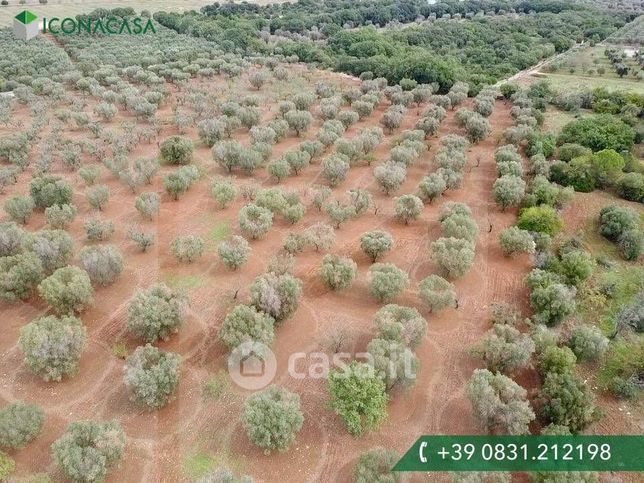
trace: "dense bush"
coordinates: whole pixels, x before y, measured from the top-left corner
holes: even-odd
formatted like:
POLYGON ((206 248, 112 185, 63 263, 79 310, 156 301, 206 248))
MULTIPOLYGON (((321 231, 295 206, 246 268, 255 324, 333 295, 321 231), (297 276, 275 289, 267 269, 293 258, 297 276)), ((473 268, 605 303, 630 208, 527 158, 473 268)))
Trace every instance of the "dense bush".
POLYGON ((73 190, 69 182, 58 176, 48 175, 44 175, 39 177, 32 179, 30 183, 30 194, 37 208, 44 209, 53 205, 72 204, 73 190))
POLYGON ((545 204, 540 206, 532 207, 522 210, 518 219, 517 226, 521 229, 533 232, 542 232, 554 237, 563 227, 563 224, 555 209, 545 204))
POLYGON ((110 193, 109 187, 106 185, 94 185, 89 187, 85 191, 85 196, 89 204, 94 208, 101 211, 105 208, 109 199, 110 193))
POLYGON ((320 275, 325 285, 332 290, 341 290, 350 287, 357 273, 357 264, 351 258, 328 254, 323 257, 320 269, 320 275))
POLYGON ((178 165, 185 165, 191 163, 194 150, 194 145, 190 139, 179 136, 171 136, 162 142, 160 146, 160 158, 165 164, 178 165))
POLYGON ((115 229, 114 224, 111 220, 107 220, 97 217, 93 217, 86 220, 84 224, 87 239, 91 241, 104 241, 109 239, 113 234, 115 229))
POLYGON ((620 196, 625 199, 642 203, 644 202, 644 174, 640 173, 633 173, 626 173, 618 182, 617 190, 620 196))
POLYGON ((90 279, 86 272, 79 268, 74 266, 67 266, 56 270, 52 275, 44 279, 38 287, 39 295, 59 314, 71 314, 83 311, 85 308, 93 303, 93 290, 90 279))
POLYGON ((600 329, 596 327, 587 325, 578 325, 573 328, 568 339, 568 344, 579 360, 596 360, 603 356, 608 348, 609 339, 605 337, 600 329))
POLYGON ((75 219, 77 212, 75 205, 65 204, 63 205, 53 205, 45 209, 45 218, 49 226, 53 229, 66 229, 75 219))
POLYGON ((441 277, 433 274, 422 280, 419 284, 419 298, 428 306, 430 311, 438 311, 448 307, 454 306, 456 298, 456 293, 454 285, 441 277))
POLYGON ((219 256, 223 263, 229 268, 235 270, 242 266, 247 260, 251 249, 247 241, 242 237, 234 234, 230 239, 222 242, 217 249, 219 256))
POLYGON ((22 247, 27 235, 23 229, 17 226, 15 222, 0 222, 0 257, 15 255, 22 251, 22 247))
POLYGON ((115 247, 111 245, 103 245, 101 246, 91 246, 85 247, 80 251, 79 255, 82 267, 87 273, 93 283, 104 286, 112 284, 118 277, 121 273, 123 268, 123 259, 119 250, 115 247))
POLYGON ((561 373, 554 372, 547 374, 538 397, 539 413, 544 422, 568 427, 572 433, 578 433, 595 421, 597 417, 593 394, 587 385, 576 376, 570 373, 561 373))
POLYGON ((335 412, 344 422, 352 435, 357 436, 377 427, 387 416, 386 408, 387 400, 384 381, 374 373, 373 368, 367 364, 354 361, 341 370, 334 370, 329 373, 328 380, 331 399, 331 406, 335 412))
POLYGON ((181 327, 185 319, 189 302, 185 295, 174 292, 163 283, 158 283, 151 286, 146 290, 138 290, 129 303, 127 327, 131 333, 149 343, 153 343, 160 339, 166 340, 181 327))
POLYGON ((44 276, 44 272, 42 264, 38 256, 32 253, 19 253, 15 255, 0 257, 0 299, 10 302, 27 299, 44 276))
POLYGON ((377 337, 384 340, 402 343, 406 346, 412 348, 416 348, 420 343, 427 330, 427 322, 415 308, 402 306, 394 304, 388 304, 381 308, 374 316, 374 324, 377 330, 377 337))
POLYGON ((75 374, 78 370, 79 361, 85 345, 86 335, 85 329, 80 320, 72 316, 64 316, 60 318, 53 316, 48 316, 35 320, 25 326, 21 329, 18 344, 25 357, 25 363, 33 373, 40 376, 46 381, 59 381, 65 376, 75 374))
POLYGON ((616 151, 629 151, 633 145, 635 138, 635 130, 615 116, 605 114, 601 114, 582 118, 572 121, 564 126, 558 137, 558 144, 573 143, 581 145, 589 148, 596 152, 605 149, 612 149, 616 151))
POLYGON ((13 196, 4 203, 4 210, 11 219, 11 220, 22 224, 26 224, 32 214, 35 207, 33 199, 27 196, 13 196))
POLYGON ((360 245, 363 252, 370 258, 372 262, 376 262, 380 258, 387 252, 391 250, 393 246, 393 237, 387 232, 379 230, 374 230, 376 231, 367 232, 362 235, 360 239, 360 245))
POLYGON ((480 342, 474 347, 472 352, 474 356, 482 359, 486 365, 487 369, 495 373, 499 372, 507 374, 511 374, 527 366, 535 349, 535 344, 529 336, 520 332, 515 328, 509 325, 501 324, 494 324, 491 330, 487 332, 480 342))
POLYGON ((222 342, 228 349, 232 350, 245 342, 251 341, 260 343, 270 346, 274 339, 274 318, 252 306, 244 305, 237 305, 226 315, 219 331, 219 337, 222 342))
POLYGON ((116 422, 79 421, 70 424, 66 432, 52 444, 52 456, 55 463, 69 479, 79 482, 99 482, 105 479, 109 470, 117 464, 123 457, 125 446, 125 435, 120 425, 116 422))
POLYGON ((180 262, 191 263, 198 259, 202 256, 204 248, 204 242, 202 238, 194 235, 183 235, 175 238, 172 242, 170 248, 173 254, 180 262))
POLYGON ((369 268, 369 280, 368 282, 370 295, 380 302, 389 301, 401 294, 409 284, 409 277, 407 273, 390 263, 376 263, 369 268))
POLYGON ((288 318, 297 310, 302 289, 300 280, 294 277, 290 274, 284 274, 266 273, 257 277, 252 284, 250 288, 251 302, 257 309, 267 313, 273 317, 278 322, 288 318))
POLYGON ((151 220, 159 211, 160 201, 160 196, 155 192, 145 192, 136 197, 135 202, 135 207, 138 212, 145 218, 151 220))
POLYGON ((430 248, 430 255, 435 264, 450 278, 460 277, 464 275, 468 272, 474 263, 475 249, 474 243, 468 239, 448 237, 442 237, 431 243, 430 248))
POLYGON ((528 426, 535 416, 527 399, 527 391, 509 378, 501 374, 495 374, 485 369, 476 369, 469 381, 466 390, 468 398, 472 406, 474 416, 485 430, 505 434, 515 435, 528 434, 528 426))
POLYGON ((360 455, 353 472, 353 483, 399 483, 402 479, 399 473, 393 472, 391 470, 400 457, 395 451, 389 450, 382 448, 375 448, 360 455))
POLYGON ((387 392, 397 387, 409 388, 416 382, 416 374, 419 363, 417 358, 411 350, 403 343, 390 340, 376 338, 371 340, 367 346, 367 351, 370 356, 374 371, 384 382, 387 392))
POLYGON ((124 383, 130 394, 130 398, 139 405, 148 409, 159 409, 164 406, 174 397, 179 381, 181 358, 178 354, 162 351, 148 343, 146 346, 140 346, 127 358, 124 369, 124 383))
POLYGON ((15 449, 23 448, 26 445, 40 434, 45 418, 45 414, 38 406, 20 401, 17 401, 0 408, 0 447, 15 449))
POLYGON ((560 283, 550 283, 543 286, 538 286, 533 288, 530 296, 530 303, 535 312, 534 320, 539 323, 543 323, 549 326, 557 325, 570 316, 576 309, 575 297, 577 292, 574 287, 570 287, 560 283))
POLYGON ((627 231, 638 228, 638 220, 639 216, 634 209, 627 207, 622 207, 615 205, 610 205, 601 209, 599 219, 599 230, 602 235, 612 241, 618 241, 622 234, 627 231))
POLYGON ((531 254, 535 252, 536 245, 532 236, 529 231, 523 230, 515 226, 509 227, 500 232, 499 239, 500 245, 503 252, 506 256, 509 256, 519 252, 523 252, 531 254))
POLYGON ((286 450, 294 441, 296 435, 302 427, 304 420, 300 405, 300 399, 298 395, 278 386, 273 385, 262 391, 249 396, 244 403, 242 410, 241 421, 246 430, 251 441, 268 452, 275 449, 282 451, 286 450))
POLYGON ((252 203, 246 205, 240 209, 238 217, 240 228, 243 234, 253 239, 257 239, 263 237, 271 228, 273 221, 273 211, 252 203))

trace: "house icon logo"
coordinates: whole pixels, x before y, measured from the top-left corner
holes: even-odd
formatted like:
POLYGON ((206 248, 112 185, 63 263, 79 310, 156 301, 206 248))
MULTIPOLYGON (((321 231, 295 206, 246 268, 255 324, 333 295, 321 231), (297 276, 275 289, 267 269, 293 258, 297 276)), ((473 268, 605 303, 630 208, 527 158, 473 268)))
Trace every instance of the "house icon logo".
POLYGON ((236 347, 231 353, 228 359, 228 369, 231 379, 239 386, 245 389, 252 390, 258 390, 262 389, 271 383, 276 373, 277 365, 275 355, 269 347, 259 342, 253 341, 247 341, 236 347))
POLYGON ((13 24, 13 32, 16 37, 25 41, 34 38, 39 32, 38 16, 27 10, 25 10, 14 17, 13 24))

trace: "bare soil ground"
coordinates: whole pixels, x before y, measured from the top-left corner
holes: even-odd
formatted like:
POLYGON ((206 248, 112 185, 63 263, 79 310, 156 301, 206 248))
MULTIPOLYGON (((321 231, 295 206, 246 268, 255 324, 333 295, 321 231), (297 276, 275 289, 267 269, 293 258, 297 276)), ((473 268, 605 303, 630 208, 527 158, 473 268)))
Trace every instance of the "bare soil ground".
MULTIPOLYGON (((81 315, 90 339, 77 376, 58 383, 46 383, 28 372, 16 344, 21 326, 48 311, 44 303, 36 298, 20 304, 0 304, 4 329, 0 333, 0 404, 20 398, 42 405, 48 415, 42 435, 26 448, 15 453, 19 474, 48 471, 58 480, 63 478, 51 461, 49 447, 71 422, 81 419, 118 419, 127 434, 126 455, 121 465, 111 473, 107 481, 189 481, 202 472, 200 468, 222 463, 261 482, 288 482, 349 481, 357 456, 377 445, 405 452, 420 434, 478 434, 463 390, 475 365, 467 351, 489 327, 490 303, 501 300, 526 307, 527 292, 521 280, 531 267, 529 257, 505 258, 498 245, 498 232, 515 221, 515 211, 500 212, 490 193, 496 176, 493 153, 503 130, 511 125, 510 106, 498 101, 490 120, 494 129, 488 139, 470 148, 463 187, 425 208, 420 219, 407 226, 393 220, 394 198, 381 195, 369 166, 353 167, 347 179, 333 191, 336 196, 353 187, 369 188, 380 208, 340 227, 332 253, 351 255, 358 264, 359 276, 350 290, 337 294, 325 290, 316 273, 323 254, 308 251, 297 257, 295 275, 303 280, 303 296, 297 313, 277 327, 274 348, 279 368, 274 382, 300 394, 306 423, 288 452, 265 455, 249 441, 239 422, 241 403, 249 393, 229 383, 217 399, 203 397, 202 384, 226 368, 226 352, 215 336, 226 312, 233 304, 247 300, 250 282, 265 270, 270 256, 277 253, 287 232, 299 230, 326 217, 309 204, 306 217, 294 227, 278 220, 265 239, 253 241, 250 261, 235 273, 227 270, 217 258, 215 247, 224 235, 238 233, 237 212, 244 202, 240 199, 221 211, 210 196, 210 179, 224 173, 212 160, 209 149, 200 144, 194 127, 187 134, 198 146, 194 160, 206 173, 179 201, 173 201, 162 191, 161 178, 172 169, 166 167, 144 191, 155 190, 162 195, 161 214, 155 221, 143 221, 134 208, 134 196, 104 169, 100 182, 110 185, 111 197, 103 216, 114 221, 117 229, 110 243, 117 245, 125 256, 125 271, 113 285, 95 290, 95 306, 81 315), (417 352, 421 364, 416 385, 410 390, 395 394, 388 407, 389 418, 378 430, 358 439, 351 437, 339 419, 327 408, 328 396, 325 379, 293 379, 286 370, 289 354, 319 350, 332 327, 340 325, 349 331, 349 351, 363 352, 374 331, 372 317, 380 306, 367 295, 366 276, 370 263, 359 249, 360 234, 380 227, 392 233, 396 247, 383 259, 408 271, 413 284, 395 303, 417 307, 428 318, 429 330, 417 352), (185 290, 192 301, 188 320, 179 333, 159 347, 182 354, 184 361, 177 399, 158 412, 142 412, 129 401, 122 380, 123 361, 113 354, 112 345, 123 341, 131 352, 139 343, 124 331, 128 301, 135 291, 160 280, 185 290), (436 269, 428 258, 428 243, 441 235, 437 215, 443 201, 460 201, 469 204, 481 229, 477 241, 476 262, 470 273, 456 282, 460 308, 430 315, 418 302, 416 284, 436 269), (210 241, 203 257, 194 264, 178 264, 168 249, 174 236, 191 233, 210 241), (158 241, 148 253, 138 253, 125 235, 131 222, 156 231, 158 241), (239 289, 237 302, 231 297, 239 289)), ((413 193, 424 174, 434 170, 432 159, 439 146, 438 137, 461 132, 451 111, 430 143, 430 148, 411 169, 399 194, 413 193)), ((73 199, 80 213, 70 229, 78 249, 86 243, 82 223, 92 212, 83 195, 84 184, 58 165, 54 170, 72 180, 76 191, 73 199)), ((319 161, 295 177, 290 177, 280 186, 306 195, 319 177, 319 161)), ((318 78, 346 85, 356 80, 332 74, 297 70, 290 82, 311 89, 318 78)), ((266 120, 276 113, 275 97, 288 97, 289 90, 275 81, 261 91, 266 120)), ((402 128, 384 140, 375 153, 374 165, 385 160, 393 137, 403 129, 413 127, 420 110, 410 108, 402 128)), ((244 79, 233 85, 219 77, 200 85, 238 97, 246 88, 244 79)), ((372 116, 351 128, 346 135, 353 136, 360 128, 376 125, 387 106, 385 100, 372 116)), ((274 185, 262 167, 251 178, 240 174, 235 182, 240 185, 254 180, 264 187, 274 185)), ((28 192, 29 173, 22 173, 19 183, 0 196, 0 202, 15 194, 28 192)), ((130 159, 158 155, 155 142, 138 145, 130 159)), ((291 135, 274 147, 273 158, 298 144, 301 140, 291 135)), ((45 227, 43 213, 34 214, 26 229, 34 231, 45 227)), ((610 427, 602 426, 602 431, 611 432, 627 423, 612 418, 610 427)), ((122 111, 111 124, 115 128, 124 120, 135 121, 122 111)), ((161 139, 177 132, 168 121, 164 126, 161 139)), ((413 481, 437 481, 436 475, 415 475, 413 481)), ((313 138, 322 122, 318 120, 305 137, 313 138)), ((162 110, 160 116, 170 117, 172 100, 162 110)), ((240 130, 234 137, 248 143, 247 132, 240 130)), ((28 109, 20 107, 16 116, 28 117, 28 109)))

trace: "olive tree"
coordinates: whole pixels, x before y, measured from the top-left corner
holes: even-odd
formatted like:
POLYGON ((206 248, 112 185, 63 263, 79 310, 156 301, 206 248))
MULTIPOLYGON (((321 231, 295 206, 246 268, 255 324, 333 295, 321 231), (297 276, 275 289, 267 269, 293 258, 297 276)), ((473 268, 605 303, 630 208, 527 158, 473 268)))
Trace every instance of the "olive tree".
POLYGON ((163 163, 174 165, 185 165, 191 163, 193 157, 194 147, 193 142, 187 138, 179 136, 171 136, 162 142, 160 146, 160 157, 163 163))
POLYGON ((112 284, 118 277, 121 273, 123 268, 123 259, 119 250, 115 247, 111 245, 102 245, 100 246, 87 246, 82 249, 79 254, 82 268, 86 271, 89 276, 92 283, 104 286, 112 284))
POLYGON ((125 435, 120 425, 116 422, 79 421, 70 424, 66 432, 52 444, 52 457, 57 467, 70 479, 77 482, 95 482, 104 481, 110 469, 116 465, 123 457, 125 446, 125 435))
POLYGON ((384 193, 388 195, 400 188, 406 178, 406 169, 404 165, 396 162, 388 161, 374 168, 374 176, 379 186, 380 186, 384 193))
POLYGON ((139 226, 131 226, 128 230, 128 236, 136 245, 142 252, 146 252, 154 243, 156 237, 153 232, 146 232, 139 226))
POLYGON ((328 382, 332 408, 345 424, 350 434, 357 436, 377 427, 387 416, 386 407, 387 399, 385 384, 381 378, 376 374, 370 365, 353 361, 347 367, 331 371, 328 377, 328 382))
POLYGON ((86 331, 79 319, 72 316, 63 316, 59 318, 55 316, 47 316, 35 320, 21 328, 18 344, 25 357, 24 361, 28 368, 35 374, 40 376, 46 381, 60 381, 65 376, 73 375, 78 372, 78 366, 86 341, 86 331))
POLYGON ((148 343, 153 343, 160 339, 168 340, 172 334, 177 332, 184 322, 190 302, 185 295, 173 291, 163 283, 157 283, 144 290, 137 291, 130 301, 128 307, 128 313, 127 328, 132 334, 148 343))
POLYGON ((357 274, 357 264, 351 258, 328 254, 323 257, 320 269, 320 275, 325 285, 332 290, 341 290, 350 287, 357 274))
POLYGON ((469 271, 474 263, 475 249, 474 243, 468 239, 449 237, 442 237, 431 243, 430 248, 430 256, 436 265, 451 278, 461 277, 469 271))
POLYGON ((389 263, 376 263, 369 268, 369 293, 377 300, 381 302, 390 300, 402 293, 409 284, 409 278, 408 274, 394 265, 389 263))
POLYGON ((14 221, 22 224, 26 224, 32 214, 35 207, 35 204, 32 198, 28 196, 21 196, 17 195, 10 198, 4 203, 4 210, 10 218, 14 221))
POLYGON ((172 242, 170 246, 171 251, 176 258, 181 262, 186 263, 191 263, 198 259, 202 256, 205 244, 202 238, 194 235, 183 235, 175 238, 172 242))
POLYGON ((395 206, 395 218, 407 224, 420 216, 423 206, 422 200, 417 196, 409 194, 397 198, 395 206))
POLYGON ((323 222, 317 222, 305 229, 303 233, 303 241, 305 244, 313 246, 316 251, 331 249, 335 241, 335 232, 333 227, 323 222))
POLYGON ((491 330, 486 333, 483 338, 472 350, 472 354, 476 357, 482 359, 488 370, 496 373, 501 372, 501 373, 510 374, 527 366, 535 349, 535 344, 528 334, 523 334, 513 327, 506 324, 494 324, 491 330))
POLYGON ((445 180, 439 173, 431 173, 423 178, 420 183, 418 189, 419 195, 422 200, 430 203, 435 199, 440 197, 447 188, 445 180))
POLYGON ((155 192, 145 192, 136 197, 135 202, 135 207, 138 212, 145 218, 151 220, 159 211, 160 201, 160 196, 155 192))
POLYGON ((321 164, 321 174, 329 183, 332 187, 336 186, 345 179, 350 167, 348 159, 346 156, 340 154, 336 154, 326 157, 321 164))
POLYGON ((19 401, 8 404, 0 409, 0 447, 15 449, 23 448, 40 434, 45 419, 45 415, 42 409, 34 404, 30 404, 19 401))
POLYGON ((38 291, 41 297, 59 314, 71 314, 80 312, 93 303, 93 290, 90 278, 84 270, 74 266, 67 266, 56 270, 52 275, 44 279, 38 287, 38 291))
POLYGON ((162 351, 151 345, 139 346, 125 361, 123 380, 132 400, 138 405, 147 409, 159 409, 163 407, 174 397, 179 381, 181 358, 178 354, 162 351))
POLYGON ((339 228, 341 224, 355 217, 356 215, 356 210, 355 206, 349 204, 345 204, 337 200, 333 200, 329 202, 324 206, 325 213, 329 216, 329 218, 333 221, 335 228, 339 228))
POLYGON ((419 297, 428 307, 430 311, 437 311, 454 306, 456 298, 455 286, 450 282, 435 274, 431 274, 419 283, 419 297))
POLYGON ((273 220, 273 213, 270 209, 259 206, 253 203, 250 203, 241 208, 238 215, 239 225, 243 234, 253 239, 257 239, 262 237, 269 231, 272 226, 273 220))
POLYGON ((301 281, 290 274, 277 274, 269 272, 258 276, 253 282, 250 288, 251 304, 260 310, 269 314, 278 322, 289 318, 297 309, 302 290, 301 281))
POLYGON ((244 237, 233 235, 227 240, 222 242, 217 248, 218 254, 223 263, 229 268, 235 270, 242 266, 247 260, 251 249, 249 244, 244 237))
POLYGON ((501 231, 499 235, 499 240, 502 251, 507 257, 519 252, 523 252, 531 254, 535 252, 536 246, 534 239, 530 232, 521 229, 515 226, 511 226, 501 231))
POLYGON ((296 131, 298 138, 302 133, 307 131, 313 120, 313 117, 310 112, 302 110, 297 110, 293 111, 289 111, 284 114, 284 118, 288 124, 289 128, 296 131))
POLYGON ((67 265, 73 253, 74 245, 71 236, 66 232, 62 230, 42 230, 31 235, 25 244, 27 248, 38 256, 46 273, 51 273, 56 269, 67 265))
POLYGON ((579 360, 596 360, 602 357, 608 348, 609 340, 605 337, 600 329, 594 326, 584 325, 578 325, 573 328, 571 332, 567 343, 576 355, 579 360))
POLYGON ((0 299, 9 302, 13 302, 19 300, 26 300, 43 278, 44 274, 42 263, 39 257, 33 253, 28 252, 0 257, 0 299))
POLYGON ((269 346, 273 343, 274 337, 274 327, 275 319, 268 314, 248 305, 237 305, 226 315, 219 331, 219 338, 228 349, 232 350, 245 342, 258 342, 269 346))
POLYGON ((14 222, 0 222, 0 257, 11 256, 20 253, 23 248, 23 244, 28 234, 14 222))
POLYGON ((353 483, 400 483, 403 479, 398 473, 390 471, 400 458, 400 455, 394 451, 381 448, 375 448, 360 455, 353 472, 353 483))
POLYGON ((575 297, 577 292, 575 288, 559 283, 551 283, 544 286, 538 286, 532 289, 530 297, 530 303, 535 312, 534 320, 539 323, 543 323, 549 326, 557 325, 570 316, 576 309, 575 297))
POLYGON ((466 392, 472 406, 474 416, 485 430, 497 432, 503 434, 517 435, 528 434, 528 425, 536 417, 527 400, 527 391, 505 375, 493 373, 486 369, 476 369, 469 381, 466 388, 466 392))
POLYGON ((37 208, 44 209, 50 206, 54 205, 71 204, 73 195, 73 189, 68 181, 58 176, 50 175, 43 175, 32 179, 29 186, 31 196, 37 208))
POLYGON ((512 175, 505 175, 500 177, 494 182, 493 189, 493 195, 496 202, 501 206, 503 210, 510 206, 515 206, 519 204, 525 194, 525 190, 526 184, 521 177, 512 175))
POLYGON ((217 177, 213 181, 211 188, 211 194, 220 207, 224 208, 236 198, 237 194, 237 189, 230 178, 217 177))
POLYGON ((372 262, 376 262, 380 258, 387 252, 391 250, 393 246, 393 238, 387 231, 376 230, 375 231, 367 232, 362 235, 360 239, 360 245, 363 252, 370 258, 372 262))
POLYGON ((378 310, 374 317, 374 324, 377 330, 377 338, 380 339, 401 343, 413 349, 417 347, 420 343, 427 330, 427 322, 423 316, 414 308, 392 304, 388 304, 378 310))
POLYGON ((109 199, 110 193, 109 187, 106 185, 94 185, 89 187, 85 191, 85 195, 86 199, 91 206, 96 209, 100 211, 104 209, 107 204, 109 199))
POLYGON ((301 430, 304 420, 300 405, 300 396, 281 387, 272 384, 267 389, 249 396, 244 403, 241 416, 242 423, 247 432, 249 439, 267 453, 273 450, 285 451, 294 441, 297 433, 301 430))
POLYGON ((87 239, 91 241, 104 241, 109 239, 113 234, 115 229, 114 224, 111 220, 105 220, 98 217, 93 217, 85 221, 84 226, 87 239))
POLYGON ((77 212, 75 205, 65 204, 63 205, 53 205, 45 209, 45 218, 51 229, 66 229, 75 219, 77 212))

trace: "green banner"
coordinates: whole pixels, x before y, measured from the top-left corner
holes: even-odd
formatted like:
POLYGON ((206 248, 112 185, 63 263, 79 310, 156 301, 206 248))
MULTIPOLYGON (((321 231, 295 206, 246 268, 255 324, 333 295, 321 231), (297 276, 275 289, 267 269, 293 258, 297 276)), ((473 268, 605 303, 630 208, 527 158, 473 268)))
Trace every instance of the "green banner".
POLYGON ((637 435, 615 436, 581 435, 569 436, 421 436, 394 467, 393 471, 527 471, 644 471, 644 436, 637 435))

